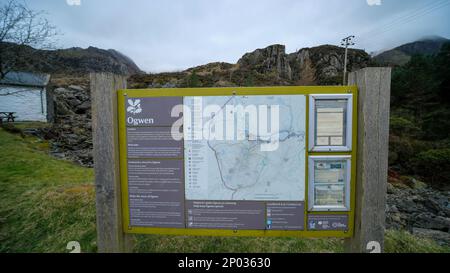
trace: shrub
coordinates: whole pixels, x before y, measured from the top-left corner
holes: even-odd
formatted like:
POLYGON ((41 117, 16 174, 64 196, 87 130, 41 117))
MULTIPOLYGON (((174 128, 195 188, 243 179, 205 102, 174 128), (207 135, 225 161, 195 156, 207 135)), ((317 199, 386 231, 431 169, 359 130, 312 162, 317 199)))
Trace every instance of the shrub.
POLYGON ((416 173, 426 178, 429 178, 433 184, 446 184, 450 183, 450 148, 443 149, 434 149, 419 153, 416 157, 413 158, 412 163, 416 171, 416 173))
POLYGON ((389 165, 404 174, 410 174, 414 173, 415 168, 412 164, 411 160, 418 154, 425 151, 436 148, 433 143, 424 141, 417 140, 409 137, 402 137, 390 134, 389 153, 389 165))
POLYGON ((415 136, 420 132, 420 128, 412 121, 404 117, 392 116, 390 119, 390 128, 392 133, 399 136, 409 135, 410 136, 415 136))

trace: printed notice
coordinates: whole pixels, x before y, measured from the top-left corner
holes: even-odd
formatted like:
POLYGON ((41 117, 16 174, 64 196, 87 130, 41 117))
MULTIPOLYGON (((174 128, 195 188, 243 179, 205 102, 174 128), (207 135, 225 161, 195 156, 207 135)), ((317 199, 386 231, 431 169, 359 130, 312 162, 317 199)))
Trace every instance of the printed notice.
POLYGON ((265 204, 262 202, 228 201, 186 201, 188 228, 220 229, 239 230, 261 230, 265 229, 264 219, 265 221, 265 204))
POLYGON ((129 127, 127 130, 127 146, 128 158, 181 158, 184 156, 183 145, 183 141, 177 141, 172 138, 170 127, 129 127))
POLYGON ((271 202, 267 203, 266 216, 267 222, 265 227, 269 230, 304 230, 304 202, 271 202))
POLYGON ((184 207, 183 164, 183 160, 160 160, 136 161, 130 160, 128 163, 128 181, 130 220, 130 226, 151 227, 174 227, 185 228, 184 207))
POLYGON ((332 101, 334 100, 316 100, 316 117, 317 121, 316 130, 316 145, 321 146, 343 146, 345 142, 345 118, 347 102, 344 100, 332 101))

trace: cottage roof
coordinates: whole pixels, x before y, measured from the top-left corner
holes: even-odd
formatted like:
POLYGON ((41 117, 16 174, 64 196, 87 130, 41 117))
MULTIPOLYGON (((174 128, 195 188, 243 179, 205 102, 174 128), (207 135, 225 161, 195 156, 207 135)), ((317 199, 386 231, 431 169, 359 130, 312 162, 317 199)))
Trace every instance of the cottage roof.
POLYGON ((1 80, 0 79, 0 84, 5 85, 27 86, 32 87, 43 87, 47 86, 50 79, 50 75, 48 74, 44 74, 24 72, 12 72, 14 71, 7 73, 5 77, 1 80))

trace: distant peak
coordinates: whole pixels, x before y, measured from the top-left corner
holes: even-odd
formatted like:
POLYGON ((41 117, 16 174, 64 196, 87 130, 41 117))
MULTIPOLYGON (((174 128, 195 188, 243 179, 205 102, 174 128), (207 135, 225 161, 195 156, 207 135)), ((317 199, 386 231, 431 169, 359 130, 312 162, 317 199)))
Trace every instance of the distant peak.
POLYGON ((437 41, 439 42, 444 41, 448 41, 450 40, 441 36, 435 35, 427 35, 429 36, 425 36, 419 39, 418 42, 429 41, 437 41))

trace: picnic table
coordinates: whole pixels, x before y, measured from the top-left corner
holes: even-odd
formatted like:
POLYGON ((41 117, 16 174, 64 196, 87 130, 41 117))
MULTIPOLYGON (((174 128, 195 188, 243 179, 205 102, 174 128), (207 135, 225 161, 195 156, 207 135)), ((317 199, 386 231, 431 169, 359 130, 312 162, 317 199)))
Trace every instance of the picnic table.
POLYGON ((17 112, 0 112, 0 124, 2 124, 4 119, 5 120, 8 122, 14 122, 16 117, 16 116, 13 115, 17 112))

